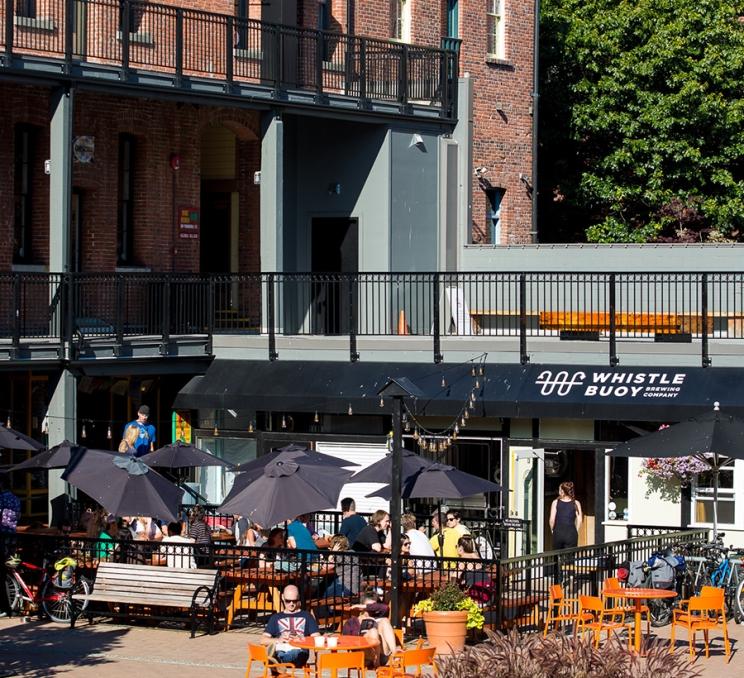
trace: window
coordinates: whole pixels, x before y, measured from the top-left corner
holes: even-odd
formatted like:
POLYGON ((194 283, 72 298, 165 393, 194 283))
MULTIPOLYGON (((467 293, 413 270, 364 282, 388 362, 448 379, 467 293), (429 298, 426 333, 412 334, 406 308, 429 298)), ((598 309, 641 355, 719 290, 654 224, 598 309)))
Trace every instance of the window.
POLYGON ((608 520, 629 520, 629 459, 625 457, 615 457, 607 456, 606 461, 606 480, 607 498, 606 507, 608 520))
POLYGON ((405 42, 410 42, 411 36, 411 4, 410 0, 391 0, 391 35, 394 40, 399 40, 405 42))
POLYGON ((501 241, 501 207, 506 189, 500 188, 490 188, 486 190, 486 223, 488 232, 489 244, 499 244, 501 241))
POLYGON ((505 59, 504 40, 504 13, 503 6, 504 0, 488 0, 487 9, 487 38, 488 42, 487 49, 488 56, 499 59, 505 59))
POLYGON ((16 16, 30 18, 36 18, 36 0, 16 0, 16 16))
POLYGON ((133 264, 134 228, 134 177, 136 150, 135 139, 129 135, 123 134, 119 136, 119 184, 118 207, 117 257, 119 264, 133 264))
MULTIPOLYGON (((692 486, 692 522, 698 524, 713 524, 713 473, 709 471, 698 475, 692 486)), ((717 510, 718 508, 718 524, 732 526, 736 523, 735 516, 735 471, 733 467, 725 467, 720 470, 717 510)))
POLYGON ((32 259, 32 216, 33 194, 33 168, 37 133, 37 129, 28 125, 17 125, 15 131, 14 204, 14 263, 30 263, 32 259))

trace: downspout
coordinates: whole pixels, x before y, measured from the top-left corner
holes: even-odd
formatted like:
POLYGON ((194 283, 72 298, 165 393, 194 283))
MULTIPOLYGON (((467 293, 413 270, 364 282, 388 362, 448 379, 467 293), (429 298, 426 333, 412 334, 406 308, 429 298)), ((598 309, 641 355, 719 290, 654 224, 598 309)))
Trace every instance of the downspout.
POLYGON ((533 244, 538 243, 538 120, 539 98, 539 54, 540 32, 540 0, 535 0, 534 18, 533 71, 532 114, 532 180, 532 204, 530 237, 533 244))

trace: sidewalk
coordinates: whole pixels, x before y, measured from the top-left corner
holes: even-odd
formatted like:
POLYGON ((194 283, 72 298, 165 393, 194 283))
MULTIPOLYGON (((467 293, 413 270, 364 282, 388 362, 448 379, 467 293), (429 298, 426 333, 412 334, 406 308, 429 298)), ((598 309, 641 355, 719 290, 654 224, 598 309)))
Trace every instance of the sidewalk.
MULTIPOLYGON (((34 621, 25 623, 20 618, 0 619, 0 678, 19 676, 34 678, 61 676, 92 678, 104 675, 108 678, 229 678, 244 676, 247 662, 246 645, 258 639, 259 629, 238 629, 212 636, 201 635, 191 639, 188 631, 183 628, 166 629, 125 626, 99 622, 91 626, 84 622, 71 631, 68 627, 54 623, 34 621)), ((722 643, 718 635, 712 635, 713 656, 708 660, 699 657, 694 666, 700 669, 702 678, 714 678, 744 675, 744 627, 730 622, 729 632, 732 643, 732 658, 730 664, 726 664, 721 653, 722 643)), ((658 638, 669 640, 669 626, 653 631, 658 638)), ((679 654, 686 652, 686 636, 684 632, 677 645, 679 654)), ((257 664, 251 676, 260 676, 257 664)), ((702 637, 697 646, 702 649, 702 637)))

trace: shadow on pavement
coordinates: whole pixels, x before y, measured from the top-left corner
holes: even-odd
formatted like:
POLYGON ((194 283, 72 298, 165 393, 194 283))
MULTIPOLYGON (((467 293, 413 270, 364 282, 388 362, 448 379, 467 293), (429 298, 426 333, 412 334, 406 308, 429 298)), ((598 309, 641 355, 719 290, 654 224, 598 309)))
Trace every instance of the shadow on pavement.
POLYGON ((0 678, 19 676, 34 678, 67 674, 74 674, 77 667, 88 667, 99 666, 105 672, 105 665, 110 662, 101 654, 121 646, 123 640, 129 631, 123 628, 115 628, 108 630, 98 629, 94 632, 83 627, 72 630, 61 625, 43 621, 35 621, 24 623, 20 622, 0 629, 0 678))

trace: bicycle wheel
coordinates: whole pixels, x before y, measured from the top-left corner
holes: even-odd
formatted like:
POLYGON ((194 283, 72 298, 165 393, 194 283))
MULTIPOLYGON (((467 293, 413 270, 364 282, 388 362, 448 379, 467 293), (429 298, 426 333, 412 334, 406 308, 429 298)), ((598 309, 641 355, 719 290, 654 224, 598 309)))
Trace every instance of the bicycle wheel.
POLYGON ((744 579, 742 579, 737 586, 734 598, 734 619, 737 624, 742 624, 744 621, 744 579))
POLYGON ((21 592, 20 586, 14 577, 10 574, 6 574, 5 583, 5 589, 8 603, 11 613, 19 613, 22 609, 23 602, 21 592))
POLYGON ((657 599, 652 599, 648 601, 648 605, 651 621, 651 625, 654 627, 659 627, 664 626, 670 623, 672 615, 673 603, 671 600, 657 599))
POLYGON ((60 623, 70 623, 73 606, 78 617, 88 606, 88 600, 72 600, 72 594, 88 595, 92 591, 86 578, 80 577, 70 589, 63 589, 56 586, 51 580, 46 583, 42 593, 42 605, 45 612, 52 621, 60 623))

